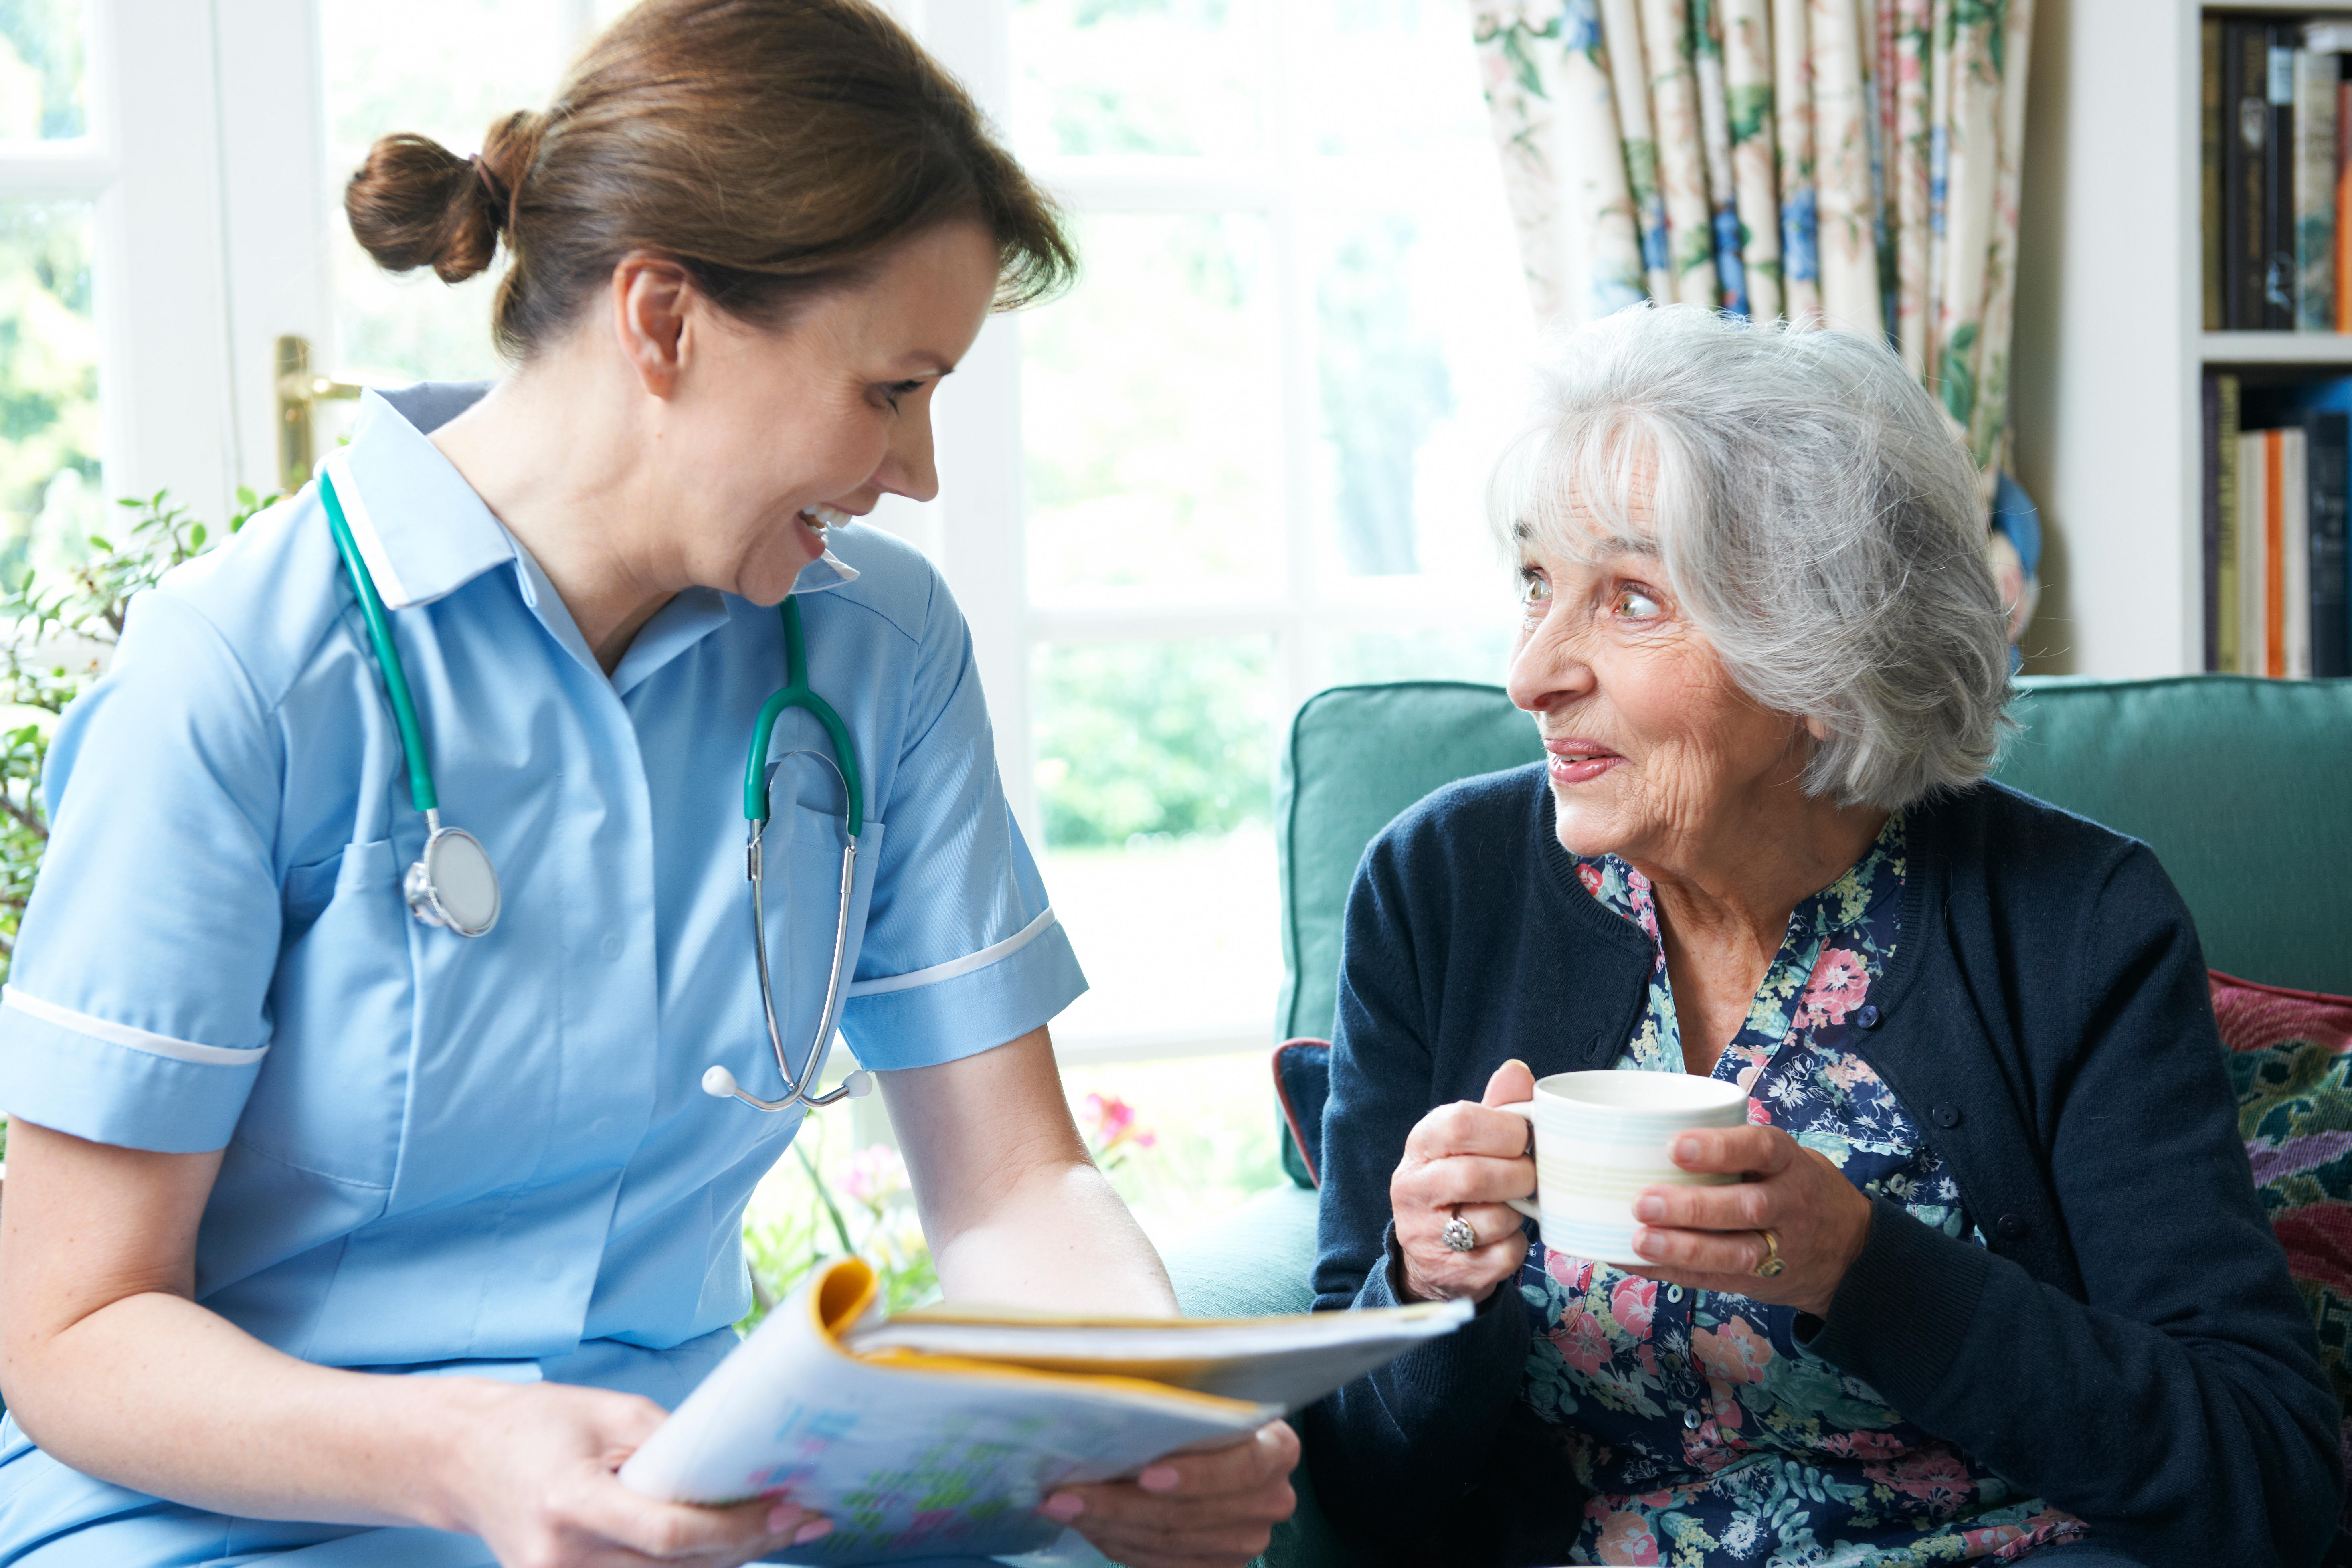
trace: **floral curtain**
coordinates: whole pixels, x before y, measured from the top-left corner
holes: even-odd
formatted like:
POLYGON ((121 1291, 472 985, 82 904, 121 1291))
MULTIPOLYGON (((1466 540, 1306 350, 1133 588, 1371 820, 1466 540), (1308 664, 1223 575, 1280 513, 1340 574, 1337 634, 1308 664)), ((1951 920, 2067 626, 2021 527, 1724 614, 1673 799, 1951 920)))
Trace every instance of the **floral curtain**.
POLYGON ((1594 318, 1646 298, 1885 332, 1963 432, 1990 489, 2003 458, 2016 250, 2019 165, 2032 0, 1471 0, 1485 87, 1538 313, 1567 323, 1594 318))

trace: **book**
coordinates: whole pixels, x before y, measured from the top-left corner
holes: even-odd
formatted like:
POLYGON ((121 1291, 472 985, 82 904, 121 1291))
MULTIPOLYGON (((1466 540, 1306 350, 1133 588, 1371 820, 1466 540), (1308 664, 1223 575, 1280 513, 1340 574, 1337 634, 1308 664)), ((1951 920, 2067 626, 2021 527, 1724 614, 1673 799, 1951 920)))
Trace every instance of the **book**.
POLYGON ((2263 158, 2270 124, 2266 89, 2268 28, 2259 22, 2231 21, 2223 28, 2225 96, 2222 158, 2225 319, 2229 330, 2258 330, 2263 322, 2262 283, 2267 247, 2263 218, 2263 158))
POLYGON ((2352 79, 2338 79, 2336 117, 2335 263, 2335 331, 2352 333, 2352 219, 2346 216, 2352 213, 2352 79))
POLYGON ((2292 52, 2293 141, 2290 171, 2294 260, 2294 328, 2303 331, 2334 331, 2336 290, 2334 276, 2337 148, 2336 110, 2340 75, 2336 55, 2299 48, 2292 52))
POLYGON ((2352 53, 2352 21, 2340 18, 2324 18, 2311 21, 2305 25, 2302 41, 2303 47, 2315 52, 2332 54, 2352 53))
POLYGON ((2218 668, 2217 561, 2221 485, 2220 441, 2220 376, 2209 371, 2200 380, 2200 550, 2201 623, 2203 651, 2201 668, 2209 672, 2218 668))
POLYGON ((2227 323, 2223 294, 2225 276, 2222 250, 2224 237, 2221 180, 2223 102, 2222 24, 2215 17, 2200 20, 2200 198, 2202 252, 2203 330, 2221 331, 2227 323))
POLYGON ((2263 314, 2259 325, 2265 330, 2293 331, 2296 324, 2294 225, 2294 68, 2300 25, 2282 22, 2268 26, 2265 57, 2265 91, 2269 115, 2263 153, 2264 255, 2263 276, 2263 314))
MULTIPOLYGON (((2352 457, 2347 454, 2348 426, 2352 426, 2352 376, 2331 376, 2241 387, 2240 414, 2242 426, 2255 429, 2277 427, 2294 432, 2303 444, 2305 469, 2301 561, 2295 571, 2295 587, 2282 589, 2305 600, 2308 611, 2297 619, 2307 631, 2307 668, 2314 677, 2352 676, 2352 457)), ((2290 654, 2292 668, 2305 668, 2290 654)))
POLYGON ((719 1504, 777 1492, 831 1519, 833 1533, 777 1561, 884 1563, 947 1554, 987 1556, 1051 1548, 1065 1530, 1034 1510, 1059 1485, 1127 1476, 1166 1454, 1225 1446, 1470 1320, 1469 1302, 1249 1320, 1091 1320, 1022 1312, 936 1309, 885 1319, 872 1270, 852 1259, 818 1269, 714 1370, 620 1468, 623 1485, 667 1500, 719 1504))
POLYGON ((2221 672, 2240 668, 2239 545, 2241 385, 2236 374, 2215 376, 2217 429, 2214 443, 2215 492, 2215 533, 2207 590, 2214 632, 2214 649, 2207 668, 2221 672))
POLYGON ((2273 522, 2266 544, 2265 579, 2269 605, 2267 674, 2278 679, 2308 679, 2310 672, 2310 608, 2307 432, 2293 426, 2264 433, 2275 442, 2270 481, 2274 487, 2268 511, 2273 522))
POLYGON ((2235 668, 2239 673, 2260 676, 2265 673, 2264 652, 2266 634, 2264 579, 2268 474, 2268 432, 2257 429, 2242 432, 2240 438, 2238 549, 2239 615, 2239 658, 2235 668))
POLYGON ((2319 678, 2352 677, 2352 415, 2342 410, 2315 409, 2305 413, 2308 492, 2309 675, 2319 678))

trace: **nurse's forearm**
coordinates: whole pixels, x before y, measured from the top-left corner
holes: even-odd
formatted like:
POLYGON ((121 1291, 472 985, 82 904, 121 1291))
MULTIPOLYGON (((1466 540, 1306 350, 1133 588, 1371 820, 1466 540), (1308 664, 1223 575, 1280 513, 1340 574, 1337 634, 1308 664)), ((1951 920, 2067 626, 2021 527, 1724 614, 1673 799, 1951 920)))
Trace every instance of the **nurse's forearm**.
POLYGON ((20 1426, 57 1459, 100 1479, 229 1513, 357 1523, 407 1521, 433 1512, 431 1465, 446 1447, 446 1423, 463 1390, 311 1366, 268 1347, 193 1301, 194 1232, 218 1169, 220 1154, 163 1154, 96 1144, 18 1120, 11 1129, 8 1190, 0 1225, 0 1385, 20 1426))
POLYGON ((1175 1300, 1160 1261, 1125 1206, 1090 1162, 1069 1111, 1045 1027, 1003 1046, 940 1066, 878 1074, 913 1183, 919 1211, 943 1288, 950 1298, 1059 1310, 1140 1315, 1174 1314, 1175 1300))
POLYGON ((1062 1312, 1119 1315, 1174 1315, 1179 1309, 1160 1259, 1109 1184, 1091 1163, 1035 1171, 1002 1198, 984 1218, 933 1243, 941 1288, 950 1300, 1019 1305, 1062 1312))
POLYGON ((53 1458, 89 1475, 188 1505, 236 1516, 356 1524, 450 1522, 438 1467, 478 1394, 463 1380, 425 1380, 351 1373, 308 1364, 263 1345, 208 1310, 175 1295, 147 1291, 113 1302, 25 1355, 10 1342, 5 1386, 19 1426, 53 1458))

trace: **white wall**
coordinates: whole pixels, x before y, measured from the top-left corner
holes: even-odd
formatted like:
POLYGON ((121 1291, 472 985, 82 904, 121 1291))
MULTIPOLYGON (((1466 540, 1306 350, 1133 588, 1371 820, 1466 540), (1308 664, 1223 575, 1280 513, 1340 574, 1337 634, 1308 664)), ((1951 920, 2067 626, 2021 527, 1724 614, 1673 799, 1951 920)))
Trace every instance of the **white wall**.
POLYGON ((2193 0, 2039 0, 2032 43, 2011 405, 2012 468, 2042 509, 2049 542, 2041 609, 2026 642, 2030 671, 2123 677, 2179 673, 2201 663, 2196 519, 2189 510, 2199 465, 2197 310, 2196 16, 2193 0))

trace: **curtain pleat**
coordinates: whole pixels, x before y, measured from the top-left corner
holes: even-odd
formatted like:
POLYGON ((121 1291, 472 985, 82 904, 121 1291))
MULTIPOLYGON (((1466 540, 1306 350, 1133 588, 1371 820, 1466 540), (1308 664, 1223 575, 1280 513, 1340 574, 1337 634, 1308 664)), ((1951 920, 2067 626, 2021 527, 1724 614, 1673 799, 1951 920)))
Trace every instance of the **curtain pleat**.
POLYGON ((1771 24, 1774 95, 1775 166, 1779 189, 1785 315, 1794 322, 1817 322, 1822 313, 1820 284, 1814 125, 1808 21, 1809 0, 1772 0, 1771 24))
POLYGON ((1774 153, 1773 61, 1769 32, 1769 0, 1722 0, 1723 49, 1730 164, 1748 313, 1761 320, 1778 317, 1783 310, 1780 227, 1774 153))
POLYGON ((1537 308, 1549 318, 1588 320, 1643 297, 1883 333, 1945 408, 1990 482, 2005 452, 2008 368, 2014 301, 2019 177, 2032 0, 1474 0, 1471 7, 1496 132, 1537 308))

